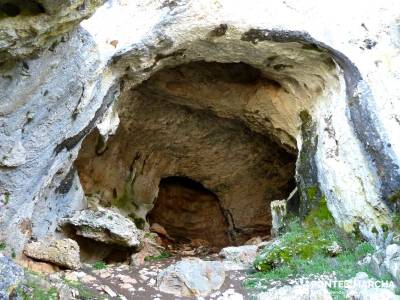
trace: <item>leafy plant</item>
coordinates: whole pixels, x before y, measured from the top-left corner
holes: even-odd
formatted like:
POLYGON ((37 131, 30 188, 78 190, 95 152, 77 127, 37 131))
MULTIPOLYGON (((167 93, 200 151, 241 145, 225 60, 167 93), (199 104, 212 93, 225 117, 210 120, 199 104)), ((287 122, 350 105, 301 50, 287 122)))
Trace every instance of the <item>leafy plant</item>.
POLYGON ((4 242, 0 242, 0 251, 1 251, 5 250, 6 246, 6 243, 4 242))
POLYGON ((94 269, 99 270, 101 270, 107 268, 107 264, 103 261, 96 261, 96 262, 92 264, 94 265, 92 265, 94 269))

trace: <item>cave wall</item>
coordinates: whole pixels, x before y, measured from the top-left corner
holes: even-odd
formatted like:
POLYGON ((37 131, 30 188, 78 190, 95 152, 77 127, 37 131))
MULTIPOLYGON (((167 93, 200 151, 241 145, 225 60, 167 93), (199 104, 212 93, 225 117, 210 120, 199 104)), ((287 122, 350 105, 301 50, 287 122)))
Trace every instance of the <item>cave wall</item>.
POLYGON ((235 240, 243 242, 252 236, 269 234, 271 223, 269 204, 273 200, 286 198, 295 186, 294 179, 296 155, 287 151, 264 131, 264 135, 251 130, 240 118, 225 116, 220 117, 209 108, 213 105, 218 107, 237 102, 237 114, 243 114, 244 109, 239 108, 252 100, 254 94, 260 94, 256 90, 278 89, 276 85, 260 77, 257 71, 245 65, 208 63, 198 62, 163 71, 160 75, 168 78, 167 87, 157 89, 152 86, 159 84, 163 79, 156 75, 137 87, 121 94, 117 109, 120 121, 119 126, 115 134, 108 139, 106 148, 99 152, 99 145, 102 141, 97 131, 93 132, 84 142, 75 165, 77 169, 86 194, 103 205, 120 207, 127 215, 144 220, 158 195, 160 179, 171 176, 185 176, 197 181, 218 196, 230 227, 230 233, 235 240), (177 90, 174 81, 180 86, 179 90, 186 98, 172 93, 177 90), (191 78, 187 73, 194 73, 196 78, 191 78), (181 73, 181 77, 175 77, 176 72, 181 73))
MULTIPOLYGON (((116 0, 99 7, 95 14, 76 28, 78 22, 92 13, 95 5, 73 7, 72 11, 62 10, 64 17, 57 15, 60 11, 53 5, 54 12, 41 1, 48 12, 43 14, 1 18, 0 35, 2 58, 0 88, 0 238, 18 252, 28 238, 54 232, 59 218, 78 208, 86 205, 80 181, 72 167, 83 139, 97 124, 105 136, 114 132, 117 123, 112 112, 120 87, 123 95, 160 70, 192 61, 204 60, 225 63, 243 62, 261 70, 270 79, 278 83, 285 92, 275 98, 289 101, 264 101, 262 96, 255 100, 262 109, 251 113, 251 118, 235 115, 234 119, 239 119, 255 130, 265 129, 288 150, 297 147, 300 152, 297 164, 297 176, 306 204, 318 199, 307 199, 307 189, 317 190, 317 198, 325 196, 329 207, 339 225, 351 230, 354 223, 360 223, 362 230, 370 230, 390 221, 392 213, 397 207, 395 195, 399 188, 400 142, 399 102, 400 39, 398 15, 400 3, 393 0, 382 3, 359 1, 343 4, 314 1, 248 1, 240 3, 233 1, 138 1, 116 0), (266 116, 271 122, 264 122, 266 116)), ((215 114, 228 109, 213 107, 215 114)), ((57 1, 60 7, 68 6, 66 1, 57 1)))

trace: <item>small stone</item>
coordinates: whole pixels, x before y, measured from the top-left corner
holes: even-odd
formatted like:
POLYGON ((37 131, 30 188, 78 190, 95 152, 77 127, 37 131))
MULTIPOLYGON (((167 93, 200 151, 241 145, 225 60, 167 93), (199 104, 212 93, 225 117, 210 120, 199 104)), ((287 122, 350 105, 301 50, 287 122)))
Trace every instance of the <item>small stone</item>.
POLYGON ((136 284, 137 282, 137 280, 129 276, 121 274, 117 274, 116 277, 117 278, 123 283, 136 284))
POLYGON ((148 283, 149 286, 154 286, 156 284, 156 280, 153 278, 151 278, 148 283))
POLYGON ((335 241, 331 244, 331 245, 327 247, 327 252, 330 256, 334 257, 338 255, 343 251, 341 246, 335 241))
POLYGON ((65 274, 64 278, 69 281, 78 281, 77 273, 75 272, 69 272, 65 274))
POLYGON ((133 285, 128 283, 121 283, 123 284, 119 284, 119 287, 123 289, 128 289, 128 290, 133 288, 133 285))
POLYGON ((107 293, 110 297, 116 297, 117 295, 117 293, 116 293, 109 287, 105 285, 103 287, 102 285, 102 290, 107 293))
POLYGON ((85 275, 85 276, 81 278, 81 281, 85 283, 89 283, 95 281, 96 281, 96 277, 89 275, 85 275))

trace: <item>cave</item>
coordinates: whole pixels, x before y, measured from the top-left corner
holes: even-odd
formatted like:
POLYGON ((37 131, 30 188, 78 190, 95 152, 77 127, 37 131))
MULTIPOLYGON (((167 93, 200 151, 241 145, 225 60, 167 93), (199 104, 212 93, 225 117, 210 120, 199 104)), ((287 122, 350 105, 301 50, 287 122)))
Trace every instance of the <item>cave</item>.
POLYGON ((35 1, 31 1, 15 0, 11 2, 2 0, 0 0, 0 19, 6 17, 15 17, 20 15, 27 16, 32 16, 40 14, 45 13, 45 9, 44 9, 43 5, 35 1))
POLYGON ((280 118, 280 122, 289 123, 288 115, 298 113, 285 108, 286 116, 274 112, 269 117, 264 111, 274 109, 274 103, 284 103, 289 95, 284 87, 256 68, 244 63, 224 63, 195 61, 162 69, 137 86, 123 90, 117 104, 108 112, 109 120, 118 115, 119 125, 115 132, 106 136, 96 128, 84 140, 75 166, 89 203, 95 202, 103 206, 115 207, 133 220, 139 228, 147 229, 153 222, 162 225, 176 242, 201 239, 218 248, 229 245, 241 245, 253 237, 269 238, 271 229, 270 201, 286 199, 296 186, 295 173, 297 150, 295 141, 289 133, 272 125, 274 118, 280 118))
POLYGON ((204 240, 215 246, 226 246, 230 244, 229 229, 228 223, 223 210, 220 205, 218 197, 213 193, 205 188, 202 184, 185 177, 174 176, 161 179, 159 187, 159 192, 154 207, 149 213, 147 218, 150 224, 157 223, 164 227, 170 236, 177 242, 198 239, 204 240))

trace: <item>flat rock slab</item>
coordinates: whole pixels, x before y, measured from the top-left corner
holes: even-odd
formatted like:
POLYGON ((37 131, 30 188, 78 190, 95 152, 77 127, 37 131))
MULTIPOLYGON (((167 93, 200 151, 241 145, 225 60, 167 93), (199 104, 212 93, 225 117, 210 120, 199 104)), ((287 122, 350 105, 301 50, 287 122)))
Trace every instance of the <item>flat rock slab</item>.
POLYGON ((75 240, 69 239, 64 239, 46 238, 41 240, 27 244, 24 249, 24 254, 27 256, 38 260, 52 263, 56 265, 70 269, 78 269, 81 267, 80 258, 80 251, 79 246, 75 240))
POLYGON ((5 299, 5 300, 9 299, 9 294, 10 288, 17 285, 19 281, 21 281, 24 277, 24 271, 20 266, 13 262, 13 260, 7 257, 0 253, 0 299, 5 299))
POLYGON ((225 272, 222 263, 214 261, 204 261, 198 258, 186 258, 172 265, 160 272, 157 278, 157 284, 160 291, 178 296, 206 296, 215 290, 218 290, 224 282, 225 278, 225 272))
POLYGON ((98 210, 91 209, 87 209, 77 212, 71 217, 64 220, 62 224, 67 224, 72 226, 76 229, 76 234, 84 237, 108 244, 114 244, 129 247, 135 247, 139 246, 141 237, 142 235, 140 231, 131 220, 112 210, 101 208, 96 209, 98 210))

